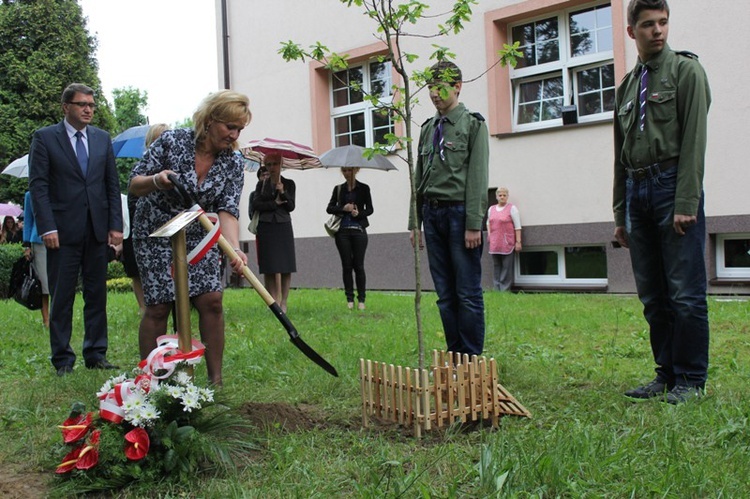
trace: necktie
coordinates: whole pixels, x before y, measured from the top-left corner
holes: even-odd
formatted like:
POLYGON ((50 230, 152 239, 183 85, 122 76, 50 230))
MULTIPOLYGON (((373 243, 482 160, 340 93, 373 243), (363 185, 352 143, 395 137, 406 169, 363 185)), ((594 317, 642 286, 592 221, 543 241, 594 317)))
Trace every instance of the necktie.
POLYGON ((87 174, 87 170, 88 156, 85 146, 83 142, 83 134, 79 131, 75 132, 76 140, 76 153, 79 165, 85 178, 87 174))
POLYGON ((443 116, 438 119, 437 125, 434 132, 433 139, 433 151, 430 158, 431 160, 435 153, 435 151, 439 151, 440 158, 444 161, 445 160, 444 149, 444 143, 443 128, 444 124, 447 120, 447 117, 443 116))
POLYGON ((648 66, 644 65, 643 64, 640 80, 639 107, 639 125, 640 131, 644 131, 645 123, 646 109, 648 85, 648 66))

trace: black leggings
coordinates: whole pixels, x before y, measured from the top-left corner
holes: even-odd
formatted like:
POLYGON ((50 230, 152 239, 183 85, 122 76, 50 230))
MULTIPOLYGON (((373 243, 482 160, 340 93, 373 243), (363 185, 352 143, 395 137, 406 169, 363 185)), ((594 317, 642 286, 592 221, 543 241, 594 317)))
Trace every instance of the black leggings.
POLYGON ((365 303, 366 293, 366 277, 364 265, 364 261, 368 240, 367 232, 363 231, 342 228, 337 233, 335 239, 336 245, 341 259, 343 280, 346 298, 348 302, 354 302, 354 296, 352 271, 356 277, 357 295, 357 300, 362 303, 365 303))

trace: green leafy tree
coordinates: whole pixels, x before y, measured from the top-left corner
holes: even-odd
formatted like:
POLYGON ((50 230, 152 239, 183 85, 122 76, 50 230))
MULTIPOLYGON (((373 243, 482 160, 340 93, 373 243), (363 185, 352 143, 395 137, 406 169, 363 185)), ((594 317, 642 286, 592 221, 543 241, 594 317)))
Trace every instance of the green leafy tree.
POLYGON ((115 135, 131 127, 148 124, 148 118, 144 115, 144 111, 148 104, 148 92, 131 87, 120 88, 114 89, 112 93, 115 113, 115 119, 116 125, 113 131, 115 135))
MULTIPOLYGON (((400 136, 392 133, 385 135, 386 144, 375 143, 373 147, 366 150, 365 155, 371 157, 375 154, 386 154, 396 146, 406 152, 405 160, 408 166, 412 196, 411 212, 416 218, 416 182, 414 176, 415 159, 411 145, 414 137, 413 109, 419 102, 417 95, 433 77, 439 76, 442 81, 450 81, 454 74, 433 75, 429 68, 415 69, 420 55, 407 51, 401 42, 410 37, 438 39, 453 34, 459 34, 471 18, 473 5, 477 4, 476 0, 459 0, 454 2, 450 11, 428 16, 429 5, 413 0, 398 3, 393 0, 339 0, 348 7, 355 6, 363 9, 366 16, 372 20, 375 26, 375 36, 385 44, 388 50, 388 56, 381 59, 389 59, 401 80, 400 85, 394 83, 392 93, 395 97, 391 102, 383 104, 377 95, 369 95, 360 87, 354 89, 363 93, 365 99, 381 112, 404 124, 404 134, 400 136), (437 26, 437 32, 425 34, 418 33, 421 21, 428 18, 445 20, 437 26)), ((348 69, 347 55, 333 52, 318 41, 307 49, 292 40, 281 44, 279 52, 286 61, 312 59, 318 61, 333 73, 348 69)), ((421 266, 419 248, 414 248, 415 275, 415 313, 418 342, 419 367, 424 368, 424 350, 421 311, 421 266)), ((518 57, 522 57, 517 43, 512 46, 506 45, 498 54, 496 64, 515 66, 518 57)), ((434 51, 430 56, 430 66, 435 62, 454 58, 454 54, 446 47, 433 44, 434 51)), ((439 91, 447 93, 447 88, 439 91)))
MULTIPOLYGON (((3 0, 0 4, 0 168, 4 168, 11 161, 28 153, 33 132, 38 128, 56 123, 62 119, 61 94, 65 87, 72 82, 83 82, 95 90, 99 106, 93 124, 107 130, 113 129, 114 121, 108 104, 102 95, 95 52, 97 45, 96 38, 88 33, 82 11, 76 0, 3 0)), ((0 174, 0 201, 14 201, 21 204, 28 185, 27 179, 20 179, 0 174)))
POLYGON ((194 123, 192 117, 186 117, 180 122, 175 123, 173 128, 177 129, 178 128, 191 128, 191 130, 194 126, 194 123))
MULTIPOLYGON (((148 119, 145 115, 145 109, 148 105, 148 92, 131 87, 113 89, 114 116, 115 126, 113 133, 113 137, 131 127, 148 124, 148 119)), ((116 161, 121 192, 126 192, 131 172, 138 159, 130 158, 117 158, 116 161)))

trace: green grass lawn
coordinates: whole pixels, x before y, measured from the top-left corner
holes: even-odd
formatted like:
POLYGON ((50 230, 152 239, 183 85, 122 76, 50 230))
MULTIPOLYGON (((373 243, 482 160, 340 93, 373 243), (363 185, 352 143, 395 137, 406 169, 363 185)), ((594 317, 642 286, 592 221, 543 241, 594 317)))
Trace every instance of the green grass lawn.
MULTIPOLYGON (((304 340, 337 368, 341 377, 333 378, 307 359, 289 342, 287 334, 251 289, 231 289, 225 293, 226 344, 223 394, 248 411, 297 410, 304 424, 288 426, 281 416, 248 435, 258 449, 247 465, 227 476, 195 479, 188 489, 171 485, 168 479, 155 486, 136 483, 119 493, 121 497, 546 497, 747 497, 750 448, 748 388, 750 348, 750 305, 745 301, 711 298, 711 364, 706 398, 677 407, 654 401, 631 403, 621 392, 654 376, 647 331, 636 297, 582 294, 486 294, 486 354, 498 360, 501 383, 532 413, 533 418, 504 417, 498 429, 431 431, 418 439, 392 425, 362 428, 358 370, 360 357, 416 368, 418 358, 412 294, 369 292, 366 312, 348 311, 341 290, 292 290, 288 313, 304 340)), ((49 343, 38 312, 30 312, 11 301, 0 302, 0 324, 3 335, 0 351, 0 495, 9 493, 2 482, 34 481, 38 495, 57 495, 53 472, 59 456, 50 451, 60 439, 58 426, 77 399, 94 408, 96 391, 112 373, 88 371, 79 362, 73 375, 58 379, 48 361, 49 343)), ((109 298, 110 360, 128 370, 138 362, 138 311, 133 295, 112 293, 109 298)), ((426 293, 422 302, 426 350, 444 348, 434 294, 426 293)), ((82 338, 82 299, 77 299, 72 347, 80 354, 82 338)), ((196 368, 197 383, 205 383, 205 366, 196 368)))

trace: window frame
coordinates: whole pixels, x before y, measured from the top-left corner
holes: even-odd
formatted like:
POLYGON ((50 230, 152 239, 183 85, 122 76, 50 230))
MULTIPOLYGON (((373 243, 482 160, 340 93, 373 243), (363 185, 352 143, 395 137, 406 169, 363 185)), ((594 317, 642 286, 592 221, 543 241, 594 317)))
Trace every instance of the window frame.
POLYGON ((750 239, 750 233, 725 233, 716 235, 716 245, 715 249, 716 259, 716 277, 719 279, 738 279, 745 280, 750 279, 750 267, 740 267, 738 268, 726 267, 724 247, 724 242, 728 240, 739 240, 750 239))
MULTIPOLYGON (((350 65, 345 71, 350 71, 356 68, 362 68, 362 87, 361 92, 363 96, 362 101, 335 107, 334 98, 334 78, 336 73, 330 71, 329 77, 331 147, 338 147, 337 138, 344 134, 337 134, 336 125, 336 119, 353 116, 359 114, 363 114, 363 131, 365 135, 365 142, 364 147, 374 147, 376 131, 385 127, 377 127, 374 123, 373 113, 379 109, 364 97, 371 92, 372 78, 371 66, 375 63, 382 62, 387 64, 386 71, 388 78, 388 84, 384 87, 388 93, 377 99, 386 106, 395 98, 392 90, 393 80, 393 68, 390 60, 379 61, 377 56, 350 65)), ((395 133, 395 123, 389 115, 389 133, 395 133)), ((350 139, 349 144, 354 143, 350 140, 353 135, 350 129, 349 134, 350 139)), ((350 85, 342 88, 351 88, 350 85)))
MULTIPOLYGON (((485 29, 486 65, 491 68, 487 74, 487 87, 488 105, 487 122, 490 134, 499 138, 527 132, 517 130, 513 125, 514 118, 513 111, 514 102, 510 76, 510 68, 498 64, 498 53, 511 38, 509 25, 521 23, 533 18, 541 18, 565 9, 578 10, 601 3, 584 0, 527 0, 484 12, 485 29)), ((613 57, 615 82, 619 82, 625 75, 629 69, 626 59, 626 46, 629 40, 626 31, 625 0, 610 0, 612 17, 613 57)), ((560 125, 532 128, 530 132, 547 129, 570 130, 560 125)), ((602 118, 602 121, 585 123, 594 124, 608 121, 602 118)), ((588 122, 588 118, 580 122, 588 122)))
MULTIPOLYGON (((509 68, 509 74, 511 90, 512 114, 511 119, 513 131, 524 131, 563 126, 562 115, 558 118, 527 123, 519 123, 519 114, 520 88, 523 83, 562 76, 562 106, 574 104, 577 110, 580 109, 577 90, 577 76, 580 71, 615 63, 615 14, 615 2, 607 0, 600 0, 595 2, 575 5, 509 23, 507 29, 509 43, 513 43, 512 32, 514 27, 556 17, 558 26, 559 60, 520 68, 509 68), (574 57, 570 53, 570 37, 569 18, 572 13, 605 5, 610 7, 612 22, 611 30, 613 38, 612 43, 613 49, 574 57)), ((578 123, 613 120, 614 110, 586 115, 578 115, 578 123)))
POLYGON ((572 244, 574 245, 557 246, 553 245, 545 246, 524 247, 521 253, 515 253, 514 278, 514 285, 519 287, 528 286, 553 286, 570 288, 574 288, 578 287, 582 288, 599 287, 608 285, 608 278, 568 278, 565 274, 566 270, 565 261, 565 252, 566 248, 579 247, 595 247, 602 248, 606 256, 606 246, 599 244, 572 244), (557 275, 521 275, 521 254, 528 252, 553 252, 557 254, 557 259, 558 271, 557 275))

